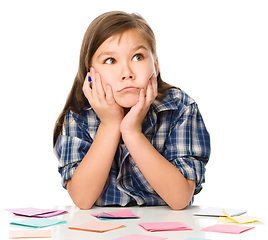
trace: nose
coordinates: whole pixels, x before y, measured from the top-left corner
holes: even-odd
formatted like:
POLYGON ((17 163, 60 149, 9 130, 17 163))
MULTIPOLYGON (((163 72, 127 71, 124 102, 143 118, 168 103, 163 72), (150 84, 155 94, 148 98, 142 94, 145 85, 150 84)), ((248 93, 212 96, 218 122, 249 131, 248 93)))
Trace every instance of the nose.
POLYGON ((124 64, 122 68, 122 73, 121 80, 134 80, 135 78, 133 72, 128 64, 124 64))

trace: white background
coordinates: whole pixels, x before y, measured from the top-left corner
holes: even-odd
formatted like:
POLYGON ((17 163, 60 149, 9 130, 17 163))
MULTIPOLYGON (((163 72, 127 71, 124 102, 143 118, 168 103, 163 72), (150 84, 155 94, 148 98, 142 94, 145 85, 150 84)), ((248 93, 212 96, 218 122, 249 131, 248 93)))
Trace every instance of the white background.
POLYGON ((54 124, 62 109, 77 72, 80 48, 83 36, 90 22, 104 11, 121 10, 128 12, 138 12, 146 19, 154 31, 157 39, 157 48, 162 76, 164 80, 181 88, 196 100, 211 136, 212 155, 207 168, 206 180, 203 191, 195 197, 195 204, 209 206, 251 208, 260 208, 267 200, 267 99, 268 61, 268 1, 251 0, 199 1, 147 1, 143 0, 127 1, 62 1, 56 0, 50 1, 17 1, 7 0, 0 3, 0 102, 1 106, 0 129, 1 138, 0 151, 0 178, 1 206, 13 208, 30 206, 41 207, 48 205, 74 205, 66 192, 61 186, 60 177, 57 171, 57 160, 53 152, 52 141, 54 124))

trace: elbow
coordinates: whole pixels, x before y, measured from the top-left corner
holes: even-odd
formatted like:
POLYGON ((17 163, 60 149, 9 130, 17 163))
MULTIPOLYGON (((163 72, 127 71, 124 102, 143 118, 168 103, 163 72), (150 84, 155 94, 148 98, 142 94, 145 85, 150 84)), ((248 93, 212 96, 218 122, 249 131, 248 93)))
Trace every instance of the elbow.
POLYGON ((194 194, 195 185, 195 181, 189 180, 188 181, 188 188, 184 191, 177 194, 177 196, 179 196, 180 197, 174 198, 170 201, 170 205, 168 202, 168 204, 172 209, 173 210, 182 210, 186 208, 189 204, 194 194))
POLYGON ((94 203, 87 201, 78 201, 80 200, 74 201, 73 199, 74 204, 79 208, 82 210, 89 210, 93 207, 94 203))
POLYGON ((76 205, 76 206, 80 208, 82 210, 90 210, 91 209, 93 205, 89 205, 85 204, 86 205, 78 205, 80 206, 76 205))
POLYGON ((172 210, 178 211, 181 210, 185 209, 189 204, 191 200, 191 198, 187 198, 187 197, 183 199, 180 198, 173 201, 169 203, 168 204, 172 210))
POLYGON ((188 203, 183 203, 179 202, 181 203, 176 203, 168 205, 170 206, 172 210, 177 211, 182 210, 188 206, 188 203))
POLYGON ((67 183, 67 190, 73 202, 76 206, 82 210, 87 210, 91 209, 95 202, 96 201, 88 196, 88 195, 83 194, 82 195, 80 191, 76 191, 76 189, 72 189, 71 183, 70 179, 67 183))

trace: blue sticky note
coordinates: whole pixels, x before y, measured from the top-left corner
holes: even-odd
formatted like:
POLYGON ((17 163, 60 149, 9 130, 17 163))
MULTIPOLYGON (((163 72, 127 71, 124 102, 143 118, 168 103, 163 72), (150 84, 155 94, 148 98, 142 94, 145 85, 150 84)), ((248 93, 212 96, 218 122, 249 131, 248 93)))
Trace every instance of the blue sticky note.
POLYGON ((67 221, 59 220, 55 219, 41 218, 32 218, 28 219, 19 221, 12 222, 9 224, 16 225, 30 227, 37 228, 41 228, 50 226, 60 224, 67 223, 67 221))

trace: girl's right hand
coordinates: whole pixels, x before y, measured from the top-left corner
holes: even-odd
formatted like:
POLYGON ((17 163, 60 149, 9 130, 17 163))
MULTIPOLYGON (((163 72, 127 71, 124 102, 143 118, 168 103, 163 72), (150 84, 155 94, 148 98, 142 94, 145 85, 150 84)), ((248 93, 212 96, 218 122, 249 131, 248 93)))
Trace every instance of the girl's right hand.
POLYGON ((107 84, 106 91, 104 91, 101 79, 100 74, 96 72, 94 68, 91 68, 90 72, 87 73, 83 86, 83 91, 90 104, 100 119, 102 125, 106 126, 119 127, 122 120, 124 116, 123 108, 116 103, 114 98, 111 86, 107 84), (92 81, 92 87, 90 87, 90 83, 88 81, 88 76, 90 76, 92 81))

